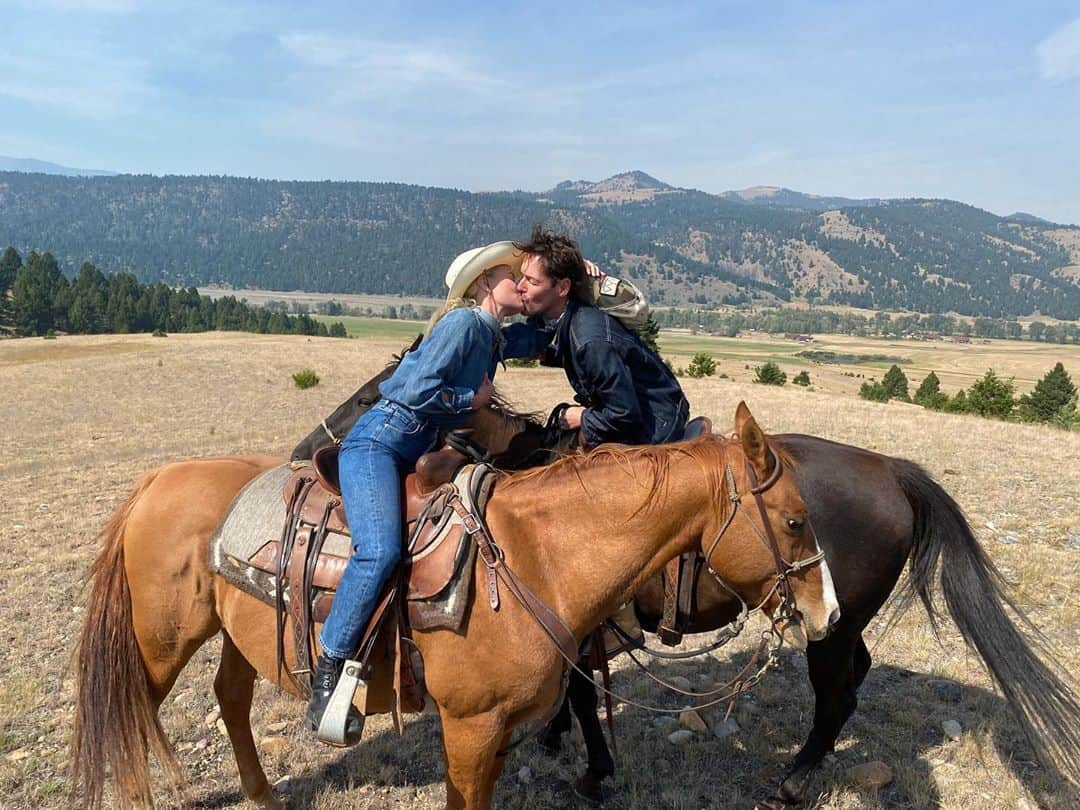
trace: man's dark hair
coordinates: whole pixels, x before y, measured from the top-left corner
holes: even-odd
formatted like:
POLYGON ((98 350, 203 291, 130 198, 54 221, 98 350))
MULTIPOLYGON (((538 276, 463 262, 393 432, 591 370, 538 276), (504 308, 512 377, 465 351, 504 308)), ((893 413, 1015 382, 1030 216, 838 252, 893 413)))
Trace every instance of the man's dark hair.
POLYGON ((525 242, 514 242, 515 248, 527 254, 541 256, 545 261, 545 272, 555 281, 562 279, 569 279, 571 283, 570 297, 579 301, 589 301, 587 290, 588 281, 584 260, 576 242, 565 234, 558 234, 544 229, 539 223, 535 223, 529 240, 525 242))

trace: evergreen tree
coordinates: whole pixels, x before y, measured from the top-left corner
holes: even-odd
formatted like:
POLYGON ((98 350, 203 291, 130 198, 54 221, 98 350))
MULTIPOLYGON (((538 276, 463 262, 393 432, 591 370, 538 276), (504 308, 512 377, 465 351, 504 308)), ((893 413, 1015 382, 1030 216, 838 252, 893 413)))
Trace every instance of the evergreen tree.
POLYGON ((772 361, 768 361, 764 365, 757 367, 754 382, 762 384, 783 386, 787 382, 787 377, 786 373, 782 371, 776 363, 772 361))
POLYGON ((792 378, 792 383, 806 387, 811 385, 810 377, 807 370, 802 370, 792 378))
POLYGON ((1072 413, 1075 414, 1075 401, 1077 390, 1062 363, 1058 362, 1036 385, 1032 392, 1021 397, 1019 403, 1020 418, 1026 421, 1037 422, 1049 422, 1059 415, 1068 422, 1071 414, 1064 412, 1072 402, 1072 413))
POLYGON ((967 394, 967 411, 986 417, 1006 419, 1011 415, 1015 405, 1014 396, 1014 384, 1012 380, 1004 380, 999 378, 991 368, 985 373, 984 377, 971 386, 967 394))
POLYGON ((643 343, 659 354, 659 347, 657 341, 659 333, 659 326, 651 314, 650 314, 645 324, 638 330, 638 334, 643 343))
POLYGON ((885 390, 888 399, 898 399, 904 401, 910 401, 908 390, 908 381, 905 375, 898 365, 894 364, 889 369, 884 376, 881 384, 885 390))
POLYGON ((347 332, 344 324, 340 321, 335 321, 329 328, 329 336, 334 337, 343 338, 347 337, 347 332))
POLYGON ((935 372, 931 371, 923 380, 913 398, 914 403, 936 411, 942 409, 949 397, 940 390, 940 381, 935 372))
POLYGON ((685 372, 687 376, 694 378, 700 378, 715 375, 716 364, 712 357, 708 353, 700 352, 694 355, 685 372))
POLYGON ((6 330, 14 327, 14 305, 10 295, 18 271, 22 266, 22 258, 15 248, 8 246, 0 257, 0 330, 6 330))
POLYGON ((19 335, 40 335, 54 328, 56 319, 54 309, 58 294, 67 288, 67 281, 61 273, 54 257, 48 252, 41 254, 31 250, 23 267, 18 269, 13 287, 14 326, 19 335))
POLYGON ((887 390, 882 383, 874 381, 865 381, 860 387, 859 396, 864 399, 877 402, 887 402, 890 398, 887 390))

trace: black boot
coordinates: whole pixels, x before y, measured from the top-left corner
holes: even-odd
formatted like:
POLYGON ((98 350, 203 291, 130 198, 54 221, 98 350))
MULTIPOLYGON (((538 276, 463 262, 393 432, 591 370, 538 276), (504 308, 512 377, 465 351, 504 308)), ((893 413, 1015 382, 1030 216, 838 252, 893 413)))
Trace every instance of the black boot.
MULTIPOLYGON (((322 719, 332 695, 340 679, 345 660, 322 654, 319 657, 313 679, 312 689, 306 713, 305 724, 310 731, 318 732, 322 719)), ((345 736, 347 745, 352 745, 360 741, 364 725, 364 718, 355 707, 351 706, 348 713, 345 736)))

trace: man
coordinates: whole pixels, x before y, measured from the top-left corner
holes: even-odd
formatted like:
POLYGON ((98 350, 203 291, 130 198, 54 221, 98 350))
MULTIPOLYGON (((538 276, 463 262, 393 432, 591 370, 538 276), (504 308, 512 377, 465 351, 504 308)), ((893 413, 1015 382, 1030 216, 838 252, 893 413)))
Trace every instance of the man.
POLYGON ((681 439, 690 409, 675 376, 656 353, 622 323, 588 303, 586 264, 574 240, 545 230, 536 225, 528 242, 514 244, 525 256, 518 288, 532 325, 555 330, 545 357, 546 363, 562 366, 580 404, 565 410, 562 427, 580 431, 581 443, 588 448, 606 442, 633 444, 660 444, 681 439))

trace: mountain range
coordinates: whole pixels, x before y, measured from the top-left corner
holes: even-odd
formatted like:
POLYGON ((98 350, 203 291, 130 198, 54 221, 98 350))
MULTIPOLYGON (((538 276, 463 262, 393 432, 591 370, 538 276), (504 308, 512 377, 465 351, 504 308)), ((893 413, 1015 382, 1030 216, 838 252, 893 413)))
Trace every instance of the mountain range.
POLYGON ((224 284, 240 288, 440 295, 445 267, 457 252, 495 240, 525 237, 534 221, 574 235, 586 255, 642 286, 654 304, 712 306, 727 303, 802 301, 999 317, 1039 314, 1070 320, 1080 318, 1080 229, 1020 213, 1005 218, 960 202, 940 199, 856 199, 818 196, 776 187, 758 187, 716 194, 672 186, 637 170, 598 181, 566 181, 545 192, 471 192, 392 183, 279 181, 215 176, 69 176, 0 171, 0 246, 52 251, 70 273, 86 259, 107 271, 129 270, 145 281, 163 280, 176 285, 224 284))
POLYGON ((49 162, 30 158, 18 158, 0 155, 0 172, 5 171, 62 175, 67 176, 112 176, 118 173, 104 170, 84 169, 72 168, 49 162))

